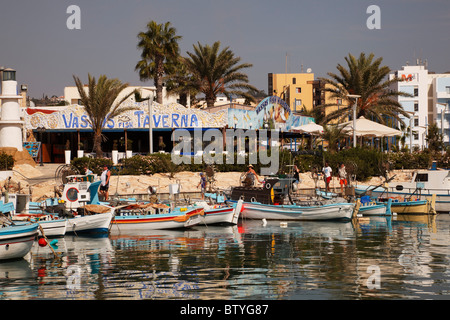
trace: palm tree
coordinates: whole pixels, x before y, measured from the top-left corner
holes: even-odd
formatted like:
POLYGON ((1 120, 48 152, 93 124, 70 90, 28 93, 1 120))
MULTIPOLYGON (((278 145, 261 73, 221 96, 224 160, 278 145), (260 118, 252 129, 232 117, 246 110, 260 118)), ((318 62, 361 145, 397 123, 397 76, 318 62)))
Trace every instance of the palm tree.
POLYGON ((117 79, 108 79, 105 75, 101 75, 97 83, 96 79, 89 74, 88 77, 87 93, 83 84, 79 78, 73 75, 74 80, 80 95, 81 101, 89 118, 88 120, 92 127, 94 132, 94 149, 96 153, 96 157, 101 157, 103 152, 101 147, 102 137, 102 130, 105 123, 110 119, 119 115, 124 112, 136 109, 133 107, 121 107, 121 103, 127 99, 134 91, 130 93, 118 100, 118 96, 123 90, 129 86, 128 83, 123 83, 117 79))
POLYGON ((183 59, 183 63, 186 65, 187 71, 190 76, 190 80, 186 85, 186 89, 193 90, 204 94, 207 103, 207 107, 212 107, 218 95, 223 93, 227 96, 236 96, 243 97, 251 101, 256 101, 250 92, 259 91, 248 83, 248 76, 240 70, 252 67, 252 64, 246 63, 240 63, 241 58, 234 55, 228 46, 219 52, 221 42, 217 41, 212 46, 206 45, 193 45, 194 49, 193 53, 187 52, 188 57, 183 59))
POLYGON ((178 41, 183 37, 176 35, 176 30, 169 21, 164 24, 158 24, 154 21, 150 21, 147 25, 147 30, 138 34, 139 43, 138 44, 138 48, 142 50, 141 59, 135 66, 135 70, 139 72, 140 80, 143 81, 153 79, 156 87, 156 101, 160 104, 162 104, 163 77, 168 71, 172 63, 178 59, 179 53, 178 41))
MULTIPOLYGON (((357 119, 361 116, 386 125, 386 119, 390 118, 400 122, 403 126, 404 124, 399 115, 410 116, 403 109, 400 103, 393 98, 400 96, 411 96, 409 94, 392 90, 391 86, 395 83, 402 80, 395 78, 390 80, 386 78, 391 71, 389 67, 385 66, 381 66, 382 58, 374 59, 374 53, 367 56, 362 52, 357 60, 352 54, 345 58, 348 68, 347 69, 339 63, 337 67, 339 74, 331 73, 327 73, 332 79, 322 78, 318 78, 331 86, 324 87, 324 90, 331 93, 330 98, 336 100, 347 101, 348 103, 339 104, 338 110, 334 111, 327 115, 325 121, 329 122, 333 120, 344 121, 351 115, 353 111, 354 99, 349 98, 348 95, 360 95, 357 101, 357 109, 356 107, 357 119)), ((333 106, 338 106, 338 104, 331 103, 320 106, 322 109, 333 106)))

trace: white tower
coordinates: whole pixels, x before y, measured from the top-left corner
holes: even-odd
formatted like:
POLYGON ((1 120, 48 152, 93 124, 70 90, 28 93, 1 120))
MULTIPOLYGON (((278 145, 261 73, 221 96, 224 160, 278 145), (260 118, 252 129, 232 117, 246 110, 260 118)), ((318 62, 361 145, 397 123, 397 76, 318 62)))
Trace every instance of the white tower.
POLYGON ((22 151, 23 147, 22 128, 24 123, 20 118, 20 111, 19 100, 23 97, 17 94, 16 70, 10 69, 4 69, 2 79, 2 91, 0 96, 1 102, 0 136, 0 147, 12 147, 17 148, 18 151, 22 151))

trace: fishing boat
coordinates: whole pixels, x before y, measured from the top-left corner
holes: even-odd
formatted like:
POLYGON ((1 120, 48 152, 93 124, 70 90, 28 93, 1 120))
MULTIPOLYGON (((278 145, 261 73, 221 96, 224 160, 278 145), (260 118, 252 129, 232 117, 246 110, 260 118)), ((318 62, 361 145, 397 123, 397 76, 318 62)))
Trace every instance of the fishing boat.
POLYGON ((38 233, 38 224, 29 222, 4 222, 0 228, 0 260, 4 260, 17 259, 23 258, 31 249, 33 245, 35 238, 38 233))
POLYGON ((118 231, 130 229, 137 230, 149 230, 166 229, 187 228, 199 224, 201 221, 201 217, 204 213, 204 209, 201 207, 195 207, 191 206, 170 208, 170 206, 164 204, 144 203, 135 203, 133 204, 126 204, 121 206, 115 207, 115 215, 112 221, 112 230, 118 231))
POLYGON ((332 203, 320 205, 314 205, 310 206, 302 205, 272 205, 255 202, 243 202, 241 215, 243 219, 255 219, 278 220, 351 220, 353 216, 355 207, 355 203, 332 203))
POLYGON ((426 170, 418 170, 413 172, 412 177, 409 181, 391 181, 388 185, 382 186, 376 186, 359 185, 355 186, 355 194, 364 194, 371 193, 372 197, 376 198, 382 196, 394 197, 417 196, 419 200, 425 200, 434 194, 436 195, 435 208, 436 212, 441 213, 450 213, 450 170, 432 169, 426 170))
POLYGON ((392 199, 388 199, 388 201, 384 202, 378 202, 378 203, 374 200, 373 200, 368 196, 364 196, 360 198, 360 202, 361 202, 358 213, 364 216, 379 216, 390 215, 392 214, 391 207, 392 199))
POLYGON ((235 205, 224 205, 226 204, 218 205, 209 205, 205 202, 196 202, 194 205, 204 207, 203 223, 207 225, 220 224, 233 224, 233 225, 237 224, 241 212, 243 201, 239 200, 235 205))
POLYGON ((84 206, 84 212, 81 214, 76 214, 71 218, 67 218, 67 226, 66 233, 70 234, 91 233, 105 233, 109 232, 109 228, 114 215, 115 208, 105 205, 89 204, 84 206))
MULTIPOLYGON (((41 226, 44 231, 44 235, 47 237, 61 237, 66 234, 67 224, 67 219, 62 219, 58 218, 53 215, 49 214, 43 214, 16 214, 12 216, 13 221, 29 221, 37 223, 41 226)), ((39 236, 43 236, 41 231, 39 227, 39 236)))
POLYGON ((421 215, 432 215, 436 214, 435 205, 436 195, 432 195, 431 199, 422 200, 416 199, 418 200, 410 200, 406 199, 400 200, 396 199, 392 201, 391 206, 391 211, 399 215, 403 215, 407 214, 414 215, 412 214, 421 215))

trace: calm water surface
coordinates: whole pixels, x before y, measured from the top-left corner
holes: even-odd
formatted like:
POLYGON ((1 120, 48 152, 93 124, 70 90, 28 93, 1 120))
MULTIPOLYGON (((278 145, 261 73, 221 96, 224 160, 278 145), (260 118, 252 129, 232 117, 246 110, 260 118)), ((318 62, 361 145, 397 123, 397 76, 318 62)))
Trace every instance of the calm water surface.
POLYGON ((264 226, 261 221, 250 220, 240 221, 239 226, 201 226, 185 231, 155 231, 146 233, 116 232, 102 238, 67 236, 58 240, 56 251, 62 253, 62 259, 54 259, 51 249, 34 245, 31 253, 23 260, 0 264, 0 299, 66 299, 70 300, 151 299, 198 299, 257 300, 276 299, 280 300, 307 299, 450 299, 450 215, 440 215, 433 218, 425 217, 363 218, 358 225, 341 222, 289 222, 286 227, 278 221, 269 222, 264 226))

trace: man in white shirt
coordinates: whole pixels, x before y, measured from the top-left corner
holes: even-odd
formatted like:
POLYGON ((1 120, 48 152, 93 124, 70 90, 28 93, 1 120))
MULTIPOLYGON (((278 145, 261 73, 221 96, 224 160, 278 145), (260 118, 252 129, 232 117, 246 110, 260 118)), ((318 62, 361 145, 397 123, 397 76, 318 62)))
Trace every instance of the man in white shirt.
POLYGON ((327 161, 325 164, 325 167, 323 167, 322 172, 324 173, 324 177, 326 186, 326 191, 330 191, 329 184, 330 186, 331 176, 332 170, 327 161))

